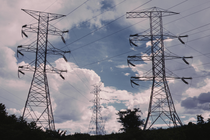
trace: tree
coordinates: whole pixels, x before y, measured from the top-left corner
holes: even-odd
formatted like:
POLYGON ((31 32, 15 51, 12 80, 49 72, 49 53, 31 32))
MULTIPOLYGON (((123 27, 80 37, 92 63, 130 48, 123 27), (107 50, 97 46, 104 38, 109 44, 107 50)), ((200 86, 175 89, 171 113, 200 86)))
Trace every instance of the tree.
POLYGON ((116 114, 119 116, 118 121, 119 122, 123 125, 123 128, 119 129, 122 131, 126 132, 130 131, 141 130, 140 125, 141 127, 144 123, 144 120, 139 119, 142 117, 139 114, 142 112, 138 109, 140 108, 134 108, 134 110, 133 111, 129 109, 128 109, 125 111, 120 111, 116 114))
POLYGON ((197 115, 197 124, 204 124, 204 117, 203 119, 202 115, 197 115))

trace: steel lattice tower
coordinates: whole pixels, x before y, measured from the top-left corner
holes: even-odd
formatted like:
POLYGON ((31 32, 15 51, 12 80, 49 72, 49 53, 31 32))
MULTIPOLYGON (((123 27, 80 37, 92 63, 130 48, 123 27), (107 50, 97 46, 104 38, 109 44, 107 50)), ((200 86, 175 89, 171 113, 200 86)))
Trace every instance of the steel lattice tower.
POLYGON ((173 38, 178 38, 183 45, 185 43, 180 39, 183 37, 187 37, 187 35, 183 36, 175 36, 168 33, 164 33, 163 28, 162 17, 167 16, 178 14, 178 13, 162 9, 156 7, 152 7, 152 8, 144 10, 137 12, 127 12, 126 15, 127 18, 149 18, 150 22, 150 29, 144 32, 144 34, 138 34, 130 35, 130 39, 129 39, 131 46, 138 46, 139 41, 151 41, 151 48, 146 51, 145 55, 139 56, 138 55, 132 56, 128 56, 128 64, 135 66, 131 61, 152 61, 152 69, 144 74, 143 76, 139 77, 131 77, 131 85, 139 85, 139 81, 152 81, 152 85, 148 113, 146 121, 144 126, 144 130, 146 129, 150 129, 155 122, 160 119, 169 127, 171 123, 175 126, 182 125, 182 123, 176 111, 169 88, 167 80, 174 79, 180 79, 187 84, 187 80, 186 82, 185 79, 190 79, 192 78, 181 77, 183 78, 178 77, 174 77, 174 75, 172 72, 168 73, 165 64, 165 60, 169 60, 173 59, 182 58, 188 65, 188 62, 184 59, 193 57, 186 57, 172 56, 171 54, 167 54, 164 49, 164 39, 173 38))
POLYGON ((23 56, 23 52, 30 52, 35 53, 35 60, 27 65, 21 66, 18 67, 18 72, 24 74, 23 70, 24 71, 34 71, 32 80, 25 105, 23 113, 23 118, 29 121, 34 121, 39 127, 40 125, 42 129, 55 130, 54 120, 51 101, 47 77, 46 72, 54 72, 59 74, 64 80, 64 77, 60 74, 63 72, 68 72, 65 70, 59 70, 53 67, 47 60, 47 54, 62 55, 66 61, 64 54, 66 53, 70 53, 70 51, 63 51, 55 48, 48 41, 48 35, 56 35, 61 36, 65 44, 65 42, 63 37, 63 33, 69 32, 67 31, 61 31, 55 27, 49 24, 50 21, 66 16, 62 15, 44 12, 21 9, 25 12, 37 20, 39 22, 32 24, 22 26, 22 35, 28 37, 26 33, 27 32, 37 33, 37 40, 33 42, 29 45, 21 45, 17 47, 17 55, 19 54, 23 56))
POLYGON ((102 85, 95 85, 94 88, 94 92, 93 90, 94 97, 93 102, 94 104, 92 108, 93 109, 93 113, 91 119, 89 127, 89 132, 90 134, 99 135, 104 135, 105 133, 105 122, 103 118, 102 119, 101 111, 101 107, 100 103, 101 97, 100 99, 100 94, 99 94, 101 90, 100 87, 102 85))

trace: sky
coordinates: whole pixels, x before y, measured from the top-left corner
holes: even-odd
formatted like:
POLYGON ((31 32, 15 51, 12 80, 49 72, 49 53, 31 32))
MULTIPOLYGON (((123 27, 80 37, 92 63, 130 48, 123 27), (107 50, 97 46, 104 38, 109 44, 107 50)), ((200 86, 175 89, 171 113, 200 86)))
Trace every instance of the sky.
MULTIPOLYGON (((149 19, 126 19, 125 12, 138 11, 156 6, 157 7, 180 13, 176 15, 163 17, 163 29, 175 35, 188 35, 188 38, 183 38, 184 44, 180 43, 177 39, 169 39, 164 41, 165 51, 170 54, 175 54, 178 56, 193 56, 193 59, 187 59, 189 66, 181 59, 177 59, 166 61, 167 70, 180 77, 192 77, 192 80, 186 80, 190 84, 185 84, 182 80, 176 79, 168 81, 169 86, 177 113, 184 124, 188 124, 189 121, 196 123, 196 115, 201 114, 206 121, 210 116, 210 82, 209 71, 210 65, 209 61, 210 55, 209 41, 210 35, 210 19, 207 17, 210 12, 210 0, 204 0, 115 0, 26 0, 1 0, 0 10, 0 32, 0 102, 6 105, 7 111, 11 114, 22 115, 23 108, 26 100, 32 77, 33 72, 27 72, 18 79, 18 66, 29 63, 34 60, 35 55, 30 53, 25 53, 25 56, 17 58, 17 46, 30 44, 31 42, 36 40, 36 34, 27 32, 28 38, 21 37, 21 26, 27 24, 36 23, 37 21, 20 9, 27 9, 67 15, 66 17, 51 22, 52 25, 62 30, 69 30, 69 33, 64 36, 66 43, 65 45, 58 36, 50 36, 49 41, 57 48, 64 50, 71 50, 70 54, 66 55, 68 62, 64 61, 62 57, 58 56, 48 56, 48 60, 54 67, 68 70, 63 74, 65 81, 59 75, 47 73, 56 128, 57 129, 67 130, 67 133, 72 134, 76 132, 87 133, 92 114, 91 108, 94 104, 90 101, 95 98, 92 93, 96 84, 102 82, 100 95, 102 108, 101 112, 102 116, 106 120, 105 129, 107 134, 114 132, 118 132, 121 126, 117 121, 118 116, 115 114, 120 110, 138 108, 142 111, 141 118, 146 119, 149 103, 149 98, 151 91, 152 82, 141 82, 139 87, 132 87, 130 83, 130 77, 142 75, 152 67, 151 62, 144 62, 140 63, 135 67, 128 67, 127 62, 127 56, 142 54, 150 47, 150 42, 142 42, 139 47, 131 47, 129 43, 129 36, 149 29, 149 19)), ((156 124, 159 128, 162 124, 156 124)))

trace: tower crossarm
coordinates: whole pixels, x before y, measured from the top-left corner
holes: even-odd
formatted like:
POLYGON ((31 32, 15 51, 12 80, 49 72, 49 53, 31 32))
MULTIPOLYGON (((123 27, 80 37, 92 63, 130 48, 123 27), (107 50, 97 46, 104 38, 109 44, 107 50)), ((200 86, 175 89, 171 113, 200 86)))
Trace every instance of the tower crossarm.
MULTIPOLYGON (((23 51, 24 52, 27 52, 36 53, 37 49, 36 45, 36 41, 33 42, 29 45, 19 45, 17 48, 17 57, 19 57, 19 55, 25 56, 24 55, 23 51)), ((47 54, 52 55, 61 55, 64 59, 67 63, 67 60, 65 56, 66 53, 70 53, 72 51, 65 51, 55 48, 48 40, 48 48, 50 49, 47 49, 47 54)))
MULTIPOLYGON (((129 56, 127 57, 127 61, 128 65, 136 66, 135 65, 134 63, 131 62, 135 62, 138 61, 136 62, 141 61, 152 61, 153 57, 154 56, 141 56, 136 55, 132 56, 129 56)), ((193 58, 192 56, 187 57, 183 56, 185 57, 175 56, 164 56, 164 59, 167 60, 180 59, 181 58, 186 64, 190 64, 186 61, 186 59, 193 58)), ((163 57, 161 56, 157 56, 159 55, 155 56, 155 58, 161 59, 163 57)))
POLYGON ((52 13, 45 12, 32 10, 24 9, 20 9, 22 10, 37 20, 39 20, 40 16, 41 15, 45 15, 49 18, 49 22, 50 21, 61 18, 67 16, 65 15, 60 14, 52 13))
POLYGON ((17 57, 19 57, 19 55, 25 56, 24 55, 23 51, 24 52, 29 52, 36 53, 37 49, 36 45, 36 41, 32 42, 31 44, 27 45, 21 45, 17 46, 17 57))
MULTIPOLYGON (((22 28, 22 36, 25 35, 23 36, 27 37, 29 36, 25 33, 27 32, 36 33, 40 32, 40 30, 43 30, 44 33, 45 31, 44 29, 40 29, 37 27, 37 23, 33 23, 35 24, 23 25, 22 28)), ((57 28, 52 25, 49 24, 48 27, 48 35, 52 35, 63 36, 63 34, 69 32, 67 31, 61 31, 61 30, 57 28)))
POLYGON ((159 40, 163 38, 164 40, 178 38, 181 43, 184 44, 186 43, 180 38, 187 37, 189 36, 187 35, 177 36, 168 34, 168 33, 163 34, 165 35, 146 35, 138 34, 130 35, 129 40, 131 46, 135 46, 138 47, 138 43, 136 42, 143 41, 148 41, 155 40, 159 40))
MULTIPOLYGON (((131 85, 133 87, 135 86, 133 85, 140 86, 139 82, 144 81, 153 81, 155 78, 156 81, 160 81, 164 78, 163 77, 159 77, 149 76, 151 77, 147 76, 137 77, 132 76, 130 79, 131 85)), ((193 79, 190 77, 174 77, 166 76, 168 77, 164 77, 168 80, 180 79, 186 84, 187 84, 189 83, 185 80, 193 79)))
POLYGON ((162 17, 167 16, 178 14, 179 14, 179 13, 166 10, 156 7, 151 7, 153 8, 146 9, 139 11, 126 12, 126 18, 145 18, 156 17, 161 15, 162 17))
MULTIPOLYGON (((23 74, 24 75, 25 75, 24 71, 28 71, 33 72, 36 70, 34 65, 35 61, 32 61, 31 63, 27 65, 23 65, 18 67, 18 76, 19 78, 19 73, 23 74)), ((47 74, 48 73, 55 73, 59 74, 62 79, 65 79, 62 75, 63 72, 67 72, 67 70, 60 70, 54 67, 49 63, 46 63, 49 65, 47 65, 45 70, 47 74)), ((43 71, 43 69, 36 69, 39 71, 41 71, 39 70, 43 71)), ((41 67, 45 66, 44 65, 45 64, 40 64, 43 66, 39 66, 41 67)))

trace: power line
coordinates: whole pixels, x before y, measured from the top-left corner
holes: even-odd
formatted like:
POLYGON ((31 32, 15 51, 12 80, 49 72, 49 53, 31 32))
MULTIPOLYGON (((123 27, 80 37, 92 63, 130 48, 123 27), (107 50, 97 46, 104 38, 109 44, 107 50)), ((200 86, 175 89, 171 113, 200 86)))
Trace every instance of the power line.
POLYGON ((23 106, 18 103, 10 100, 4 97, 0 96, 2 98, 10 102, 20 106, 22 107, 23 106))
MULTIPOLYGON (((72 69, 83 83, 84 83, 87 88, 90 89, 81 78, 77 73, 77 72, 72 69)), ((79 66, 74 56, 73 57, 73 53, 72 56, 76 64, 79 66)), ((85 74, 83 74, 87 82, 88 82, 88 79, 85 74)))
POLYGON ((209 7, 202 9, 193 13, 189 14, 185 16, 174 20, 164 24, 165 25, 170 24, 168 23, 172 23, 176 21, 187 17, 195 14, 210 8, 210 5, 209 7))
MULTIPOLYGON (((69 85, 71 85, 75 90, 76 91, 82 95, 89 101, 89 99, 82 94, 77 88, 70 83, 68 81, 69 85)), ((83 101, 82 101, 74 97, 71 98, 75 98, 73 99, 77 100, 81 102, 85 102, 83 101)), ((72 97, 67 94, 63 93, 62 93, 60 90, 59 92, 61 93, 70 97, 72 97)), ((31 76, 25 75, 28 76, 29 78, 33 78, 31 76)))
POLYGON ((130 25, 115 32, 103 37, 93 41, 89 43, 74 49, 71 50, 74 51, 75 51, 79 49, 94 43, 98 41, 102 40, 113 35, 118 33, 131 27, 144 21, 146 20, 142 20, 142 21, 137 22, 134 24, 130 25))
MULTIPOLYGON (((118 56, 120 56, 134 51, 132 50, 130 51, 129 51, 122 53, 109 57, 106 58, 98 61, 86 64, 80 67, 85 67, 91 65, 104 61, 109 60, 118 56)), ((108 35, 95 41, 90 43, 83 46, 80 47, 82 47, 86 46, 95 42, 103 39, 117 33, 116 31, 115 33, 108 35)), ((208 35, 203 37, 192 39, 194 40, 190 40, 187 42, 191 42, 205 38, 210 36, 210 35, 208 35)), ((176 47, 174 46, 182 45, 180 43, 178 44, 173 45, 169 47, 166 48, 176 47)), ((133 23, 133 25, 126 27, 128 28, 123 28, 124 31, 126 29, 129 28, 134 25, 133 23)), ((141 23, 139 22, 143 22, 141 21, 136 23, 135 24, 141 23)), ((119 33, 121 31, 120 29, 119 33)), ((188 44, 187 46, 189 46, 188 44)), ((140 49, 142 49, 141 47, 140 49)), ((74 51, 73 49, 72 51, 74 51)))
POLYGON ((195 28, 181 33, 182 34, 184 34, 198 29, 206 26, 210 25, 210 23, 208 23, 206 24, 195 28))
POLYGON ((71 87, 72 87, 79 93, 89 101, 89 99, 76 88, 75 89, 75 85, 74 87, 69 81, 67 81, 71 87))
MULTIPOLYGON (((82 101, 76 98, 69 95, 70 94, 65 94, 65 93, 58 91, 63 94, 76 100, 80 102, 83 102, 84 104, 84 100, 82 101)), ((88 103, 87 101, 86 103, 88 103)))
MULTIPOLYGON (((61 49, 74 43, 92 34, 93 33, 94 33, 99 30, 107 26, 112 23, 125 16, 125 14, 122 15, 115 19, 110 22, 109 22, 106 24, 94 30, 83 36, 78 39, 77 39, 74 41, 61 48, 61 49)), ((133 9, 132 11, 137 9, 150 2, 151 1, 153 0, 150 0, 145 3, 133 9)))
MULTIPOLYGON (((92 18, 89 19, 84 22, 88 22, 93 19, 99 16, 100 15, 101 15, 106 12, 110 11, 111 10, 106 10, 97 15, 92 17, 92 18)), ((122 1, 115 5, 109 8, 110 9, 114 9, 112 8, 116 7, 122 3, 126 1, 127 0, 123 0, 125 1, 122 1)), ((75 27, 71 29, 77 28, 75 27)))
POLYGON ((171 9, 175 7, 184 3, 188 1, 189 0, 184 0, 186 1, 183 1, 167 9, 171 9))
MULTIPOLYGON (((90 0, 87 0, 80 5, 67 14, 66 16, 68 16, 79 8, 87 2, 90 0)), ((61 19, 59 20, 52 25, 55 25, 56 24, 62 20, 64 19, 61 19)))
POLYGON ((23 101, 25 101, 23 99, 12 93, 5 89, 1 87, 0 88, 4 90, 8 93, 9 93, 19 99, 23 101))
MULTIPOLYGON (((96 40, 84 45, 72 50, 73 51, 77 50, 84 47, 94 43, 98 41, 106 38, 111 36, 115 34, 131 27, 142 22, 146 20, 147 19, 141 21, 126 27, 113 33, 108 35, 96 40)), ((82 66, 83 67, 87 66, 100 62, 111 59, 112 58, 122 55, 128 53, 133 52, 131 51, 127 51, 129 52, 125 52, 114 56, 103 59, 98 61, 87 64, 82 66)), ((185 0, 185 1, 179 3, 167 9, 170 9, 175 7, 189 0, 185 0)), ((133 11, 138 8, 140 7, 138 7, 133 10, 131 11, 133 11)))
MULTIPOLYGON (((127 14, 123 14, 123 15, 110 22, 99 28, 95 30, 93 30, 93 31, 78 39, 66 45, 65 47, 74 43, 78 41, 83 38, 84 38, 89 35, 90 35, 95 32, 106 26, 119 19, 126 15, 127 14)), ((129 28, 141 22, 145 21, 144 19, 143 21, 137 22, 137 23, 122 29, 122 30, 120 30, 104 37, 89 43, 84 45, 72 50, 73 51, 77 50, 91 44, 103 39, 108 37, 121 31, 125 29, 129 28)), ((137 7, 132 10, 133 11, 137 9, 150 2, 151 1, 153 0, 151 0, 137 7)), ((187 1, 187 0, 184 1, 179 3, 167 9, 175 8, 173 7, 175 7, 187 1)), ((62 48, 64 48, 63 46, 62 48)))
POLYGON ((58 1, 59 0, 55 0, 53 3, 44 10, 45 11, 48 9, 58 1))
MULTIPOLYGON (((53 2, 44 10, 42 11, 46 11, 48 9, 58 1, 59 0, 56 0, 53 2)), ((32 19, 28 24, 32 22, 34 19, 32 19)), ((25 41, 24 43, 26 43, 25 41)), ((31 39, 30 38, 30 40, 31 40, 31 39)), ((28 42, 29 42, 29 41, 28 40, 28 42)))

